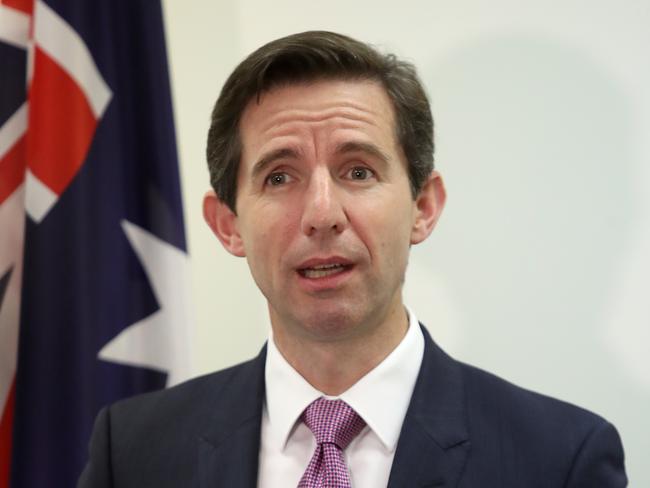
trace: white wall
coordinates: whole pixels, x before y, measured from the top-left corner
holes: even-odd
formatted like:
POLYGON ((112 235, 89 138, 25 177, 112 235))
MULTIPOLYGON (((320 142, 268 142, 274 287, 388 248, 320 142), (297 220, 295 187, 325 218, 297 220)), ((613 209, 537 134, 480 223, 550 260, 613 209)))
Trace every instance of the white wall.
POLYGON ((203 151, 211 107, 227 74, 248 52, 276 37, 303 30, 328 29, 352 35, 414 60, 430 93, 437 127, 437 164, 447 181, 449 205, 431 240, 413 250, 405 296, 440 344, 456 357, 492 371, 516 383, 576 403, 601 413, 617 425, 623 438, 632 486, 650 486, 650 472, 644 469, 650 447, 650 155, 650 1, 563 1, 453 0, 385 2, 357 1, 300 2, 295 0, 163 1, 165 10, 190 252, 193 259, 193 294, 196 306, 195 373, 211 371, 253 356, 263 344, 268 323, 264 304, 243 262, 226 254, 201 220, 200 201, 209 184, 203 151))

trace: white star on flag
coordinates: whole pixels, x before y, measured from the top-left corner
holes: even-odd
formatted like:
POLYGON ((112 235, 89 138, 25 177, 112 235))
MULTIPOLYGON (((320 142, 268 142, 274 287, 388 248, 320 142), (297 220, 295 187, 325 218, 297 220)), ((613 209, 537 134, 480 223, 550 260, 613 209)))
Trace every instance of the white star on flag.
POLYGON ((189 259, 187 254, 144 229, 126 220, 122 220, 121 225, 130 243, 142 264, 153 290, 154 295, 160 307, 156 312, 131 325, 125 329, 102 348, 98 355, 100 359, 121 364, 150 368, 168 373, 167 387, 173 385, 189 377, 189 333, 190 327, 187 291, 189 287, 188 271, 189 267, 189 259))

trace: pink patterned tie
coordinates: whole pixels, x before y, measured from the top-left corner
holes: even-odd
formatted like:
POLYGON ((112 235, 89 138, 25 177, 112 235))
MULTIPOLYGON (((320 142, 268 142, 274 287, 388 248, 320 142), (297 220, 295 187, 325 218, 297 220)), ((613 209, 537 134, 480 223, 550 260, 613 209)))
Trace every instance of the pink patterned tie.
POLYGON ((365 426, 365 422, 351 407, 341 400, 328 400, 321 397, 309 405, 303 413, 302 419, 316 437, 317 446, 308 466, 299 483, 298 488, 351 488, 351 482, 343 455, 343 451, 365 426))

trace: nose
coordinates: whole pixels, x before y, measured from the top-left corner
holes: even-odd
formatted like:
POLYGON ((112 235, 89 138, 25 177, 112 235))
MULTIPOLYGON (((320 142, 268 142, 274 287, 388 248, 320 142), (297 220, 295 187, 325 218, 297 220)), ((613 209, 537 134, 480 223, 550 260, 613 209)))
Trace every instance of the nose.
POLYGON ((317 168, 312 174, 304 196, 304 205, 301 224, 303 233, 309 236, 332 233, 341 233, 347 225, 347 216, 339 193, 329 171, 325 168, 317 168))

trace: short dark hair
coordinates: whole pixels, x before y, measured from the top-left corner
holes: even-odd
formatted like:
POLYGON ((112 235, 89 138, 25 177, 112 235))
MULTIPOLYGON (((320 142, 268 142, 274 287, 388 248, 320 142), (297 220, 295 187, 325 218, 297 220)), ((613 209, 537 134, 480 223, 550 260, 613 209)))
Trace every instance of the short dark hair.
POLYGON ((413 65, 390 54, 382 54, 369 45, 340 34, 323 31, 309 31, 274 40, 255 51, 237 66, 225 83, 213 110, 207 143, 207 158, 210 174, 210 182, 218 197, 236 212, 237 177, 241 156, 241 144, 239 124, 243 111, 252 99, 277 86, 327 79, 356 80, 371 80, 379 82, 385 89, 394 107, 396 136, 408 161, 408 170, 411 189, 414 199, 433 168, 433 121, 428 99, 413 65))

